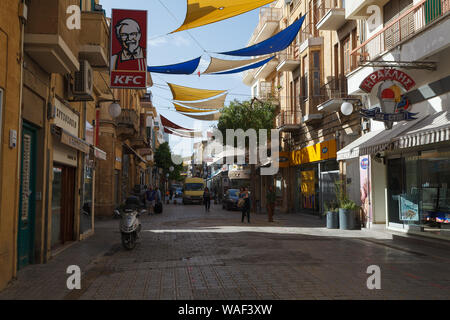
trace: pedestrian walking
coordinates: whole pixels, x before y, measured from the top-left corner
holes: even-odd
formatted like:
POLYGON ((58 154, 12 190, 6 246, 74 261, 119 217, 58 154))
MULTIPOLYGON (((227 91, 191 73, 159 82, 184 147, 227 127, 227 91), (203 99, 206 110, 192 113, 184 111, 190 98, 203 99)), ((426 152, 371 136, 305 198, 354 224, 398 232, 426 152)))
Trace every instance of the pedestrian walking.
POLYGON ((276 193, 273 189, 273 187, 274 186, 270 185, 267 192, 266 197, 267 202, 268 220, 269 222, 273 222, 273 218, 275 205, 276 201, 276 193))
POLYGON ((205 207, 205 211, 208 212, 210 211, 210 208, 211 194, 207 186, 204 190, 203 196, 203 200, 205 207))
POLYGON ((242 204, 240 205, 242 212, 242 220, 241 218, 242 224, 246 215, 248 223, 250 223, 250 202, 249 193, 247 188, 242 187, 240 190, 241 190, 239 197, 240 198, 239 202, 242 204))
POLYGON ((156 185, 154 194, 155 194, 154 198, 155 206, 155 213, 162 213, 162 197, 161 192, 158 186, 157 187, 156 185))

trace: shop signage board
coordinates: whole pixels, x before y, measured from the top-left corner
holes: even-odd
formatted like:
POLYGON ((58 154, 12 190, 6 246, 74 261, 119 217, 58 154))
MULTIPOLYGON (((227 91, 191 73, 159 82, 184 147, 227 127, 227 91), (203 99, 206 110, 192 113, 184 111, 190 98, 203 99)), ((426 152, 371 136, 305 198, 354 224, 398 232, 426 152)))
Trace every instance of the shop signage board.
POLYGON ((78 115, 56 98, 54 101, 54 124, 71 134, 78 137, 79 132, 78 127, 79 129, 79 115, 78 115))
POLYGON ((65 130, 62 130, 61 137, 61 143, 62 143, 71 147, 84 153, 89 153, 90 149, 90 146, 84 141, 67 133, 65 130))
POLYGON ((297 166, 303 164, 309 163, 326 160, 337 158, 337 149, 336 140, 331 140, 323 142, 304 148, 291 152, 290 158, 290 166, 297 166))
POLYGON ((145 89, 147 86, 147 11, 135 10, 112 9, 111 32, 111 75, 110 88, 145 89))
POLYGON ((410 108, 410 103, 407 97, 403 93, 411 90, 416 84, 414 80, 407 74, 402 71, 393 68, 391 69, 383 69, 375 71, 364 79, 360 86, 360 89, 367 93, 371 93, 378 84, 378 89, 377 96, 380 102, 381 107, 377 107, 367 110, 363 109, 360 112, 363 117, 372 119, 384 122, 388 124, 388 129, 391 128, 393 123, 395 122, 416 120, 417 113, 412 113, 408 111, 410 108))
POLYGON ((403 195, 399 197, 400 215, 400 220, 405 221, 419 221, 419 205, 407 199, 406 195, 403 195))

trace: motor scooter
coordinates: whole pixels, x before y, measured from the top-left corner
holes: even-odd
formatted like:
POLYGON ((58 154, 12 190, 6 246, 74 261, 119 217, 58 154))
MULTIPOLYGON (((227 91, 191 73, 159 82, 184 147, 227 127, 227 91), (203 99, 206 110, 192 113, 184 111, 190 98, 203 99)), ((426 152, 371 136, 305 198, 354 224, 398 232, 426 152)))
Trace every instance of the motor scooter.
POLYGON ((122 244, 125 249, 130 250, 134 249, 141 230, 141 224, 139 220, 140 215, 147 213, 147 210, 143 209, 138 197, 133 196, 126 198, 125 207, 121 210, 117 209, 113 212, 115 216, 120 216, 120 228, 122 244))

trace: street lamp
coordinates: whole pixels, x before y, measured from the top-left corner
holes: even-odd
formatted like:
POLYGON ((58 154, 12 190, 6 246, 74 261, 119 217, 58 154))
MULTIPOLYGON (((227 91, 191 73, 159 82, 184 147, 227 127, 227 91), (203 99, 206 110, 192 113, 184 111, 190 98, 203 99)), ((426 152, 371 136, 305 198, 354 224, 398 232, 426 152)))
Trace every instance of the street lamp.
POLYGON ((342 114, 346 115, 347 116, 351 115, 353 111, 353 106, 350 102, 344 101, 341 106, 341 110, 342 114))
POLYGON ((121 107, 118 103, 114 101, 114 102, 110 104, 109 109, 109 114, 110 114, 112 118, 117 118, 121 113, 121 107))

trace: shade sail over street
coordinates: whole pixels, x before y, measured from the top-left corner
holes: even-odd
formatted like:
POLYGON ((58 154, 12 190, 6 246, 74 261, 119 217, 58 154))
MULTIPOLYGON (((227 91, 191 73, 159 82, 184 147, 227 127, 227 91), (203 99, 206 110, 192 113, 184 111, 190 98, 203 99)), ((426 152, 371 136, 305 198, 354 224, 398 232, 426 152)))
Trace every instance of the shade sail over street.
POLYGON ((173 100, 182 101, 196 101, 208 99, 217 96, 226 92, 226 90, 211 90, 191 88, 177 85, 168 83, 169 86, 172 92, 173 96, 173 100))
POLYGON ((231 51, 225 52, 221 52, 220 54, 236 56, 257 56, 276 53, 285 49, 294 41, 297 35, 300 30, 305 18, 305 15, 285 29, 273 36, 268 39, 254 45, 242 49, 231 51))
POLYGON ((204 115, 195 115, 182 113, 183 115, 197 120, 208 121, 218 121, 221 115, 220 111, 215 113, 204 115))
POLYGON ((202 26, 223 20, 245 13, 275 1, 273 0, 187 0, 187 11, 185 19, 182 25, 176 30, 171 33, 190 29, 202 26))
POLYGON ((201 113, 217 111, 216 109, 195 109, 184 107, 176 103, 173 103, 175 107, 175 108, 178 112, 193 113, 201 113))
POLYGON ((198 68, 200 61, 201 57, 198 57, 198 58, 188 61, 181 63, 169 65, 161 66, 148 66, 147 69, 148 72, 167 74, 180 74, 188 75, 193 74, 196 69, 198 68))
POLYGON ((162 115, 160 115, 161 123, 165 128, 171 128, 183 130, 188 131, 194 131, 191 129, 187 129, 176 124, 171 121, 162 115))
MULTIPOLYGON (((183 101, 179 102, 182 103, 184 107, 185 106, 190 108, 205 109, 214 109, 216 110, 224 108, 225 100, 227 96, 227 94, 226 94, 216 98, 215 98, 200 102, 185 102, 183 101)), ((206 112, 208 111, 203 111, 206 112)))
POLYGON ((215 73, 212 75, 221 75, 232 74, 241 72, 252 69, 258 68, 264 65, 276 57, 274 56, 272 56, 272 57, 251 65, 249 66, 244 67, 232 70, 221 72, 215 73))
POLYGON ((212 74, 238 68, 260 62, 266 59, 266 57, 262 57, 253 59, 239 60, 225 60, 212 57, 211 56, 211 61, 208 67, 203 73, 204 74, 212 74))

